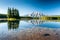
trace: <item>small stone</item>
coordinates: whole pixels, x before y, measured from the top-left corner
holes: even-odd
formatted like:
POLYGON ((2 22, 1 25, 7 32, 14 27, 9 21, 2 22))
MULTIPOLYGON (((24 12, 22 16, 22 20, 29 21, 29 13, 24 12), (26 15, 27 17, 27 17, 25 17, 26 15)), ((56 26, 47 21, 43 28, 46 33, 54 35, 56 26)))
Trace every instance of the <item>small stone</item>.
POLYGON ((45 34, 42 36, 50 36, 50 34, 45 34))

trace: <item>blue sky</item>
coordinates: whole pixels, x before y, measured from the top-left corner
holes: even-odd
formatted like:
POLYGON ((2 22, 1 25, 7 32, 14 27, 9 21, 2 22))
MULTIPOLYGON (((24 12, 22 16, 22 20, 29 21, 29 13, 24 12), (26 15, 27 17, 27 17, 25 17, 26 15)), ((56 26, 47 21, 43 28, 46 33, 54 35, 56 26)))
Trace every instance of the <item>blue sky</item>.
POLYGON ((20 15, 25 15, 29 14, 33 12, 40 12, 46 15, 60 15, 60 0, 0 0, 0 13, 7 14, 7 11, 8 7, 14 8, 13 7, 19 10, 20 15))

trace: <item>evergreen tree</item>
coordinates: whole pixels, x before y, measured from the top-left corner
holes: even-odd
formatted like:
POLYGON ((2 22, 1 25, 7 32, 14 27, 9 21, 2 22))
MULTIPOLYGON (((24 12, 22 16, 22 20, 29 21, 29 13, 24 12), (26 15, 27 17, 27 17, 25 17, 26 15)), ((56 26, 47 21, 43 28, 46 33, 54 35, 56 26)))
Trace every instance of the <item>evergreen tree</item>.
POLYGON ((7 17, 10 18, 11 14, 11 8, 8 8, 8 13, 7 17))
POLYGON ((10 18, 19 18, 19 11, 16 9, 12 8, 12 11, 11 8, 8 8, 8 13, 7 17, 10 18))

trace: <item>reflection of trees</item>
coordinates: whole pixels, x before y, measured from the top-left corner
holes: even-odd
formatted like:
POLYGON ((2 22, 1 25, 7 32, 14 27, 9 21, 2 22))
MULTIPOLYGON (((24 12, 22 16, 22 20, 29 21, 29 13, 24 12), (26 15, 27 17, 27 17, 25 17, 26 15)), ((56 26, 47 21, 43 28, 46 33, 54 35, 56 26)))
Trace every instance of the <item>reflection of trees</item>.
POLYGON ((7 22, 7 20, 0 20, 0 24, 1 23, 7 22))
POLYGON ((30 20, 29 22, 35 25, 38 25, 44 23, 46 21, 38 20, 30 20))
POLYGON ((19 21, 17 20, 15 21, 8 21, 8 29, 15 29, 19 27, 19 21))

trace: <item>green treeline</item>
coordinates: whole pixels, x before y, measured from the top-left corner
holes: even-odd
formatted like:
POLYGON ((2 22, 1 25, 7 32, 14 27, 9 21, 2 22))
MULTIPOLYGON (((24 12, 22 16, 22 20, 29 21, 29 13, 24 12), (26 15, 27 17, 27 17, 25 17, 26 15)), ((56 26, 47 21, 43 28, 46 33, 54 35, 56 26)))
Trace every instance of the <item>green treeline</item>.
POLYGON ((0 14, 0 18, 20 18, 19 15, 19 11, 17 9, 11 8, 13 9, 9 8, 8 7, 7 14, 0 14))
POLYGON ((7 14, 0 14, 0 18, 7 18, 7 14))
POLYGON ((8 14, 0 14, 0 18, 11 18, 22 19, 32 19, 32 17, 27 17, 19 16, 19 12, 18 9, 14 8, 8 8, 7 13, 8 14))

